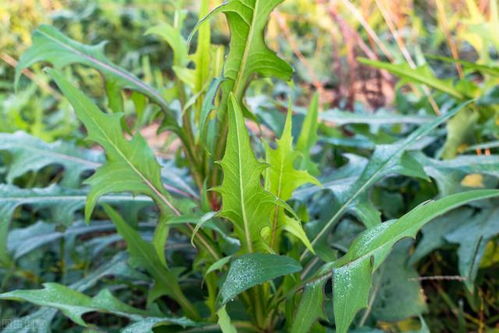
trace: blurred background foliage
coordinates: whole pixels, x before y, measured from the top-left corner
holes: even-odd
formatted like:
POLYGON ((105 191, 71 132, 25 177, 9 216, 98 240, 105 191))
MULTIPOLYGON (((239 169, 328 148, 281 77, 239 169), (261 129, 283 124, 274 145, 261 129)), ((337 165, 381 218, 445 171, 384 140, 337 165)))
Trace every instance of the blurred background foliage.
MULTIPOLYGON (((429 75, 457 81, 463 90, 474 91, 474 97, 486 96, 497 101, 497 76, 490 76, 456 63, 444 62, 430 57, 436 55, 492 66, 497 64, 497 48, 499 44, 499 24, 497 2, 492 0, 396 0, 355 1, 349 0, 287 0, 274 14, 268 28, 269 44, 295 65, 297 72, 296 78, 305 92, 302 96, 305 105, 312 90, 318 90, 324 107, 353 111, 358 109, 378 112, 386 107, 395 107, 400 114, 437 113, 448 97, 409 80, 398 80, 387 72, 359 63, 358 57, 407 65, 412 68, 430 65, 429 75)), ((187 8, 186 37, 196 22, 197 1, 174 1, 124 0, 120 1, 46 0, 2 0, 3 4, 0 8, 0 47, 1 53, 0 74, 0 100, 3 106, 1 111, 5 120, 1 126, 2 131, 24 130, 48 140, 68 136, 75 128, 75 119, 69 114, 62 114, 58 105, 59 98, 41 77, 28 72, 34 82, 44 89, 13 96, 13 66, 21 53, 30 45, 30 32, 41 23, 53 24, 71 38, 91 45, 107 40, 106 53, 112 61, 151 83, 162 87, 172 73, 172 53, 158 38, 143 32, 160 22, 174 22, 173 9, 187 8), (51 116, 41 117, 44 112, 51 116)), ((497 116, 489 112, 486 117, 490 124, 479 129, 468 126, 462 129, 448 156, 455 156, 456 151, 497 138, 497 116)), ((215 44, 227 44, 228 38, 224 23, 220 17, 212 39, 215 44)), ((88 87, 100 87, 92 81, 100 79, 96 72, 82 68, 77 72, 88 87)), ((103 92, 94 88, 93 94, 97 97, 103 92)), ((260 89, 265 89, 265 85, 260 83, 260 89)), ((221 1, 212 1, 213 6, 221 1)))
MULTIPOLYGON (((478 99, 478 110, 472 114, 463 113, 448 125, 448 137, 439 154, 446 159, 460 154, 493 155, 499 153, 499 94, 497 68, 499 64, 499 12, 496 0, 288 0, 273 14, 267 33, 268 43, 295 67, 295 104, 297 113, 304 113, 314 92, 319 92, 322 118, 328 126, 321 127, 321 140, 325 145, 322 156, 336 161, 338 166, 344 164, 341 153, 369 151, 373 145, 394 142, 397 133, 404 133, 404 126, 392 125, 389 131, 378 130, 383 124, 371 126, 351 119, 357 113, 384 116, 432 116, 459 103, 459 94, 478 99), (370 66, 358 57, 395 64, 400 74, 370 66), (446 85, 444 91, 435 88, 430 83, 436 80, 446 85), (354 126, 345 129, 344 123, 354 126)), ((21 130, 50 143, 62 138, 80 142, 82 137, 77 120, 66 102, 41 72, 41 66, 26 70, 23 84, 26 88, 14 93, 14 67, 19 56, 31 43, 31 32, 39 25, 45 23, 54 25, 70 37, 85 44, 96 44, 107 40, 106 55, 114 62, 156 87, 162 87, 165 97, 171 93, 169 80, 173 75, 173 53, 163 41, 152 35, 145 35, 146 30, 162 22, 175 22, 174 9, 185 8, 186 19, 184 37, 188 36, 197 21, 197 1, 139 0, 0 0, 0 132, 12 133, 21 130)), ((478 293, 470 294, 460 286, 460 282, 436 279, 424 282, 420 298, 426 298, 429 309, 426 321, 437 332, 454 326, 455 317, 475 327, 499 327, 499 296, 497 278, 497 237, 489 242, 481 265, 485 270, 478 282, 478 293)), ((274 131, 282 127, 284 119, 282 96, 289 93, 289 86, 267 80, 260 80, 252 84, 247 101, 263 125, 258 130, 268 128, 274 131)), ((373 199, 388 218, 395 218, 408 205, 414 205, 438 191, 431 183, 417 192, 414 182, 395 177, 376 187, 373 199)), ((440 251, 432 254, 417 267, 421 275, 440 275, 444 272, 456 272, 456 253, 440 251)), ((75 74, 86 90, 97 100, 106 98, 97 72, 82 66, 75 66, 75 74)), ((137 116, 145 136, 151 140, 156 137, 155 110, 146 106, 137 116)), ((227 46, 229 39, 223 18, 219 17, 214 23, 213 43, 227 46)), ((381 324, 386 331, 406 331, 419 324, 417 319, 381 324)), ((472 174, 460 185, 480 188, 484 179, 472 174)), ((156 149, 176 146, 162 136, 150 144, 156 149)), ((273 135, 271 131, 262 130, 262 135, 273 135)), ((212 7, 222 1, 212 0, 212 7)), ((31 276, 36 283, 41 277, 31 276)))

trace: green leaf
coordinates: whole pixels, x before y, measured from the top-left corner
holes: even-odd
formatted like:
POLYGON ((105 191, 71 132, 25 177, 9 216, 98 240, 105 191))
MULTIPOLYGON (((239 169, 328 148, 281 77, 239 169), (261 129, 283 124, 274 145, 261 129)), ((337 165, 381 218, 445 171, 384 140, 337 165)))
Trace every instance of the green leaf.
POLYGON ((318 175, 319 171, 317 165, 311 160, 310 153, 311 150, 317 142, 318 138, 319 116, 319 94, 315 93, 313 97, 304 120, 296 145, 296 150, 302 154, 299 163, 300 169, 308 170, 312 175, 318 175))
POLYGON ((200 115, 199 129, 199 142, 203 144, 209 151, 213 150, 209 143, 208 133, 209 119, 211 111, 215 109, 214 101, 216 97, 219 88, 224 79, 220 77, 221 78, 216 78, 211 82, 207 92, 204 98, 200 115))
MULTIPOLYGON (((51 214, 53 221, 61 224, 68 225, 72 224, 74 212, 83 207, 86 199, 86 192, 71 190, 65 190, 55 185, 46 188, 22 189, 12 185, 0 185, 0 266, 9 266, 11 262, 8 249, 8 232, 12 216, 16 208, 23 205, 27 205, 39 209, 50 209, 51 214)), ((100 201, 113 203, 128 204, 135 202, 150 203, 150 199, 142 197, 133 198, 129 196, 108 196, 102 197, 100 201)))
POLYGON ((321 113, 320 116, 321 120, 329 121, 338 125, 359 124, 379 125, 400 124, 423 124, 428 123, 434 120, 435 116, 406 115, 402 115, 395 113, 378 112, 374 114, 368 113, 355 113, 333 109, 321 113))
MULTIPOLYGON (((295 218, 287 216, 283 211, 281 215, 280 213, 278 219, 282 219, 282 225, 283 229, 297 238, 304 244, 311 253, 315 254, 315 250, 314 250, 306 233, 303 227, 301 222, 295 218)), ((279 208, 282 210, 282 207, 279 208)))
POLYGON ((431 58, 448 62, 453 63, 458 63, 462 65, 466 68, 480 72, 486 74, 497 77, 499 77, 499 68, 498 66, 473 63, 468 61, 441 56, 435 55, 426 55, 430 58, 431 58))
POLYGON ((108 223, 99 223, 95 225, 85 225, 80 221, 72 225, 64 231, 57 231, 57 224, 39 221, 24 228, 15 229, 10 232, 8 236, 8 249, 12 256, 15 260, 41 247, 52 243, 59 239, 69 237, 82 235, 91 233, 100 232, 112 231, 115 229, 113 225, 108 223))
POLYGON ((462 207, 452 211, 430 222, 422 228, 422 238, 416 247, 413 254, 410 259, 409 263, 412 265, 419 261, 433 251, 440 248, 446 244, 445 236, 471 219, 473 215, 473 209, 469 207, 462 207))
POLYGON ((162 23, 158 25, 150 28, 146 31, 146 35, 150 34, 154 34, 159 36, 163 38, 168 44, 172 48, 174 56, 173 65, 181 67, 186 67, 189 61, 188 52, 188 46, 186 41, 183 37, 180 31, 176 28, 167 23, 162 23))
POLYGON ((423 294, 421 286, 417 279, 419 277, 416 269, 408 264, 409 252, 412 245, 412 240, 406 239, 395 245, 393 251, 379 270, 381 275, 378 287, 373 289, 378 291, 370 297, 376 297, 372 306, 372 315, 379 321, 395 322, 420 315, 426 310, 425 295, 423 294))
POLYGON ((60 141, 53 143, 47 143, 35 137, 22 132, 11 133, 0 133, 0 150, 5 150, 11 154, 11 158, 7 175, 7 182, 12 183, 17 177, 21 176, 30 171, 38 171, 46 166, 55 164, 63 166, 65 170, 63 185, 74 187, 79 185, 81 174, 86 171, 93 170, 99 166, 102 159, 102 154, 96 151, 85 150, 77 147, 73 144, 60 141))
POLYGON ((280 256, 271 254, 255 253, 240 256, 232 262, 227 277, 220 290, 220 300, 222 306, 233 299, 241 293, 250 288, 276 278, 286 275, 298 272, 302 269, 299 263, 293 259, 285 256, 280 256))
MULTIPOLYGON (((295 151, 293 147, 292 126, 292 115, 291 110, 289 110, 282 136, 276 143, 278 148, 274 149, 267 145, 266 148, 266 160, 269 166, 265 171, 265 189, 284 202, 291 198, 294 191, 301 186, 308 183, 319 185, 319 181, 306 171, 296 169, 294 165, 299 156, 299 152, 295 151)), ((280 230, 282 227, 297 237, 313 252, 310 242, 301 226, 301 223, 290 217, 286 216, 284 209, 281 205, 276 204, 272 217, 271 238, 271 248, 277 245, 277 240, 280 239, 280 230)))
MULTIPOLYGON (((57 309, 46 307, 44 307, 26 316, 16 318, 11 320, 2 332, 3 333, 10 333, 14 332, 19 333, 33 333, 33 323, 36 323, 36 333, 51 333, 51 322, 57 313, 57 309)), ((75 283, 70 286, 70 288, 80 292, 82 292, 94 286, 104 277, 109 275, 118 276, 122 276, 124 271, 129 268, 125 263, 124 255, 119 254, 118 255, 75 283)))
POLYGON ((105 83, 105 85, 108 101, 108 107, 111 112, 115 112, 120 113, 124 112, 124 99, 121 87, 119 85, 116 81, 110 80, 105 83))
POLYGON ((242 100, 245 90, 253 76, 257 74, 263 77, 275 77, 287 81, 291 78, 293 70, 286 62, 277 56, 275 52, 269 49, 264 40, 265 30, 269 17, 274 8, 285 0, 229 0, 213 10, 200 24, 214 15, 218 13, 225 13, 231 32, 230 52, 226 60, 224 71, 224 90, 228 99, 229 92, 233 92, 238 102, 242 104, 242 100))
MULTIPOLYGON (((112 295, 109 290, 103 290, 98 294, 92 298, 65 286, 55 283, 44 283, 44 289, 38 290, 17 290, 0 294, 0 300, 5 300, 26 301, 41 306, 46 306, 55 308, 63 312, 63 314, 79 325, 83 326, 87 326, 81 315, 91 312, 97 312, 108 313, 128 318, 134 321, 141 320, 148 317, 160 317, 161 313, 134 308, 124 303, 123 303, 112 295)), ((160 318, 164 321, 168 321, 176 323, 176 319, 160 318)), ((183 322, 181 318, 180 322, 183 322)))
POLYGON ((220 164, 224 175, 222 185, 214 189, 222 195, 222 208, 219 215, 226 218, 234 224, 235 231, 242 243, 242 248, 252 253, 261 240, 261 230, 265 227, 270 227, 269 218, 276 200, 272 194, 264 190, 261 184, 262 173, 267 166, 256 159, 252 150, 248 133, 242 116, 242 112, 234 96, 230 96, 229 129, 225 154, 220 164))
POLYGON ((459 244, 458 254, 459 260, 459 271, 461 276, 466 278, 465 284, 469 291, 473 291, 475 279, 488 242, 499 234, 499 208, 496 207, 483 210, 459 226, 455 226, 454 230, 448 234, 444 236, 447 241, 452 243, 459 244))
POLYGON ((424 167, 426 173, 433 178, 438 186, 441 195, 443 196, 466 190, 466 189, 461 183, 464 178, 470 174, 476 174, 487 175, 492 177, 499 178, 499 156, 484 156, 462 155, 450 160, 438 160, 430 158, 421 153, 413 153, 413 155, 424 167))
POLYGON ((269 166, 266 170, 265 184, 268 191, 272 193, 277 197, 284 201, 291 199, 293 192, 302 185, 309 183, 319 185, 319 181, 314 177, 310 175, 307 171, 297 170, 294 165, 299 156, 299 152, 293 148, 292 125, 292 113, 289 111, 281 138, 276 141, 277 148, 273 149, 267 145, 266 150, 267 162, 269 166))
MULTIPOLYGON (((218 76, 220 73, 210 73, 214 66, 212 65, 211 44, 211 28, 209 24, 205 24, 199 28, 199 32, 196 51, 192 57, 195 64, 195 69, 196 75, 194 87, 195 87, 194 91, 197 93, 203 91, 206 85, 212 78, 212 76, 218 76)), ((198 17, 201 19, 209 13, 211 0, 201 0, 198 17)))
POLYGON ((133 323, 126 327, 119 332, 124 333, 135 333, 139 332, 150 333, 154 333, 154 328, 157 327, 174 324, 174 325, 178 325, 184 328, 191 327, 197 327, 201 325, 186 318, 161 318, 149 317, 142 320, 133 323))
POLYGON ((466 279, 465 284, 470 291, 472 291, 475 278, 488 241, 497 235, 499 232, 498 218, 499 210, 493 208, 485 208, 477 214, 474 209, 464 207, 457 210, 453 211, 431 222, 422 229, 423 236, 412 256, 410 262, 412 264, 417 262, 434 250, 441 248, 450 243, 458 244, 459 271, 462 277, 466 279))
POLYGON ((320 318, 324 317, 323 309, 325 279, 308 285, 306 287, 295 315, 291 320, 292 324, 290 333, 296 333, 309 332, 313 324, 320 318))
POLYGON ((158 91, 144 83, 132 74, 113 64, 106 58, 103 52, 105 42, 94 46, 85 45, 70 39, 64 35, 54 27, 46 25, 42 25, 32 34, 33 45, 23 53, 16 68, 16 86, 22 71, 36 63, 41 62, 49 62, 58 69, 60 69, 68 65, 77 63, 89 66, 96 69, 101 72, 107 81, 111 81, 114 86, 135 90, 142 93, 161 106, 164 111, 168 111, 168 104, 158 91))
POLYGON ((438 79, 433 73, 428 65, 421 66, 414 69, 410 67, 407 63, 399 64, 394 64, 362 58, 357 59, 363 64, 377 68, 386 70, 408 81, 426 85, 445 93, 460 100, 467 98, 462 93, 453 86, 451 82, 438 79))
POLYGON ((141 238, 140 234, 125 222, 121 216, 109 206, 105 205, 104 208, 106 212, 116 226, 118 232, 126 242, 128 250, 135 263, 147 270, 152 276, 156 284, 155 289, 170 296, 180 303, 187 315, 196 319, 197 314, 182 292, 178 282, 177 276, 167 267, 165 262, 158 256, 158 253, 152 244, 147 242, 141 238))
POLYGON ((219 270, 228 263, 229 263, 232 258, 232 256, 228 256, 220 259, 213 263, 207 270, 205 274, 205 276, 212 272, 219 270))
POLYGON ((447 159, 455 158, 458 153, 460 146, 467 141, 473 138, 473 131, 479 120, 480 116, 477 110, 471 108, 462 110, 447 123, 447 136, 444 147, 442 149, 442 158, 447 159))
POLYGON ((72 104, 79 119, 84 123, 88 133, 88 139, 100 144, 106 151, 107 163, 100 167, 93 176, 86 181, 92 188, 89 194, 85 210, 85 216, 88 221, 99 197, 112 192, 131 192, 135 194, 143 194, 149 196, 157 203, 164 213, 171 211, 177 213, 177 209, 173 205, 169 193, 165 190, 161 178, 161 168, 153 153, 142 136, 137 134, 129 141, 124 138, 121 122, 122 114, 105 114, 87 97, 67 81, 59 71, 49 70, 49 74, 56 82, 59 87, 72 104))
POLYGON ((162 98, 158 92, 141 81, 132 74, 111 63, 105 56, 103 52, 105 42, 92 46, 85 45, 70 39, 63 34, 53 26, 46 25, 42 25, 32 34, 33 45, 27 49, 20 59, 16 69, 16 85, 23 70, 38 62, 48 62, 60 69, 68 65, 76 63, 83 64, 94 68, 103 73, 105 78, 124 88, 132 89, 141 92, 157 102, 161 106, 167 107, 166 101, 162 98))
POLYGON ((219 325, 222 332, 223 333, 237 333, 237 329, 232 325, 231 320, 226 310, 226 306, 222 306, 217 312, 218 318, 218 325, 219 325))
POLYGON ((399 219, 386 222, 378 226, 365 231, 354 241, 349 250, 345 255, 333 263, 334 305, 334 314, 338 333, 345 333, 359 310, 368 306, 368 297, 372 282, 372 275, 389 255, 394 244, 403 238, 412 237, 427 223, 433 219, 453 209, 469 202, 499 196, 499 190, 479 190, 455 194, 436 201, 422 204, 403 216, 399 219))
MULTIPOLYGON (((430 123, 420 127, 404 140, 392 145, 378 145, 372 156, 359 177, 355 178, 354 182, 350 186, 346 187, 344 183, 338 184, 337 191, 334 192, 341 205, 331 218, 325 223, 317 233, 312 241, 312 246, 321 240, 347 210, 354 208, 370 186, 384 177, 389 174, 396 173, 406 174, 410 176, 416 175, 421 176, 421 167, 418 166, 419 172, 414 172, 414 163, 409 163, 410 169, 403 166, 409 164, 404 161, 404 152, 408 150, 422 138, 457 113, 460 109, 469 103, 465 103, 430 123)), ((306 252, 301 256, 304 258, 306 252)))

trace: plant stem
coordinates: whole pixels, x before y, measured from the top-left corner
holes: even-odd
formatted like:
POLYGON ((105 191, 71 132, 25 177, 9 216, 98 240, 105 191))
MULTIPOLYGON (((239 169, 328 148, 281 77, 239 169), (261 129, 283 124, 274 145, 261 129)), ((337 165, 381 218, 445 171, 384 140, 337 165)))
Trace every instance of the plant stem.
POLYGON ((181 292, 177 294, 175 298, 185 313, 186 316, 194 320, 199 321, 201 320, 201 316, 199 314, 197 310, 194 306, 187 298, 183 292, 181 292))

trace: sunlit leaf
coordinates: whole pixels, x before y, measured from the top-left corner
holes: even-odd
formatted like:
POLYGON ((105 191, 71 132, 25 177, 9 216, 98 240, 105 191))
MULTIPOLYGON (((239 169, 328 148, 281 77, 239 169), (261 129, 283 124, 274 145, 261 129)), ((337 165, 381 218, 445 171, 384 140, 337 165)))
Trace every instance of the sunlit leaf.
POLYGON ((235 231, 241 241, 244 249, 252 252, 261 240, 260 232, 265 227, 269 227, 271 212, 276 201, 272 194, 264 190, 261 184, 262 173, 267 166, 255 158, 250 142, 248 131, 245 126, 241 110, 234 96, 230 99, 229 130, 225 154, 220 164, 224 175, 222 185, 214 189, 222 195, 222 208, 219 215, 230 220, 234 225, 235 231))
POLYGON ((67 37, 54 27, 47 25, 43 25, 34 31, 32 36, 33 44, 29 49, 25 51, 20 59, 16 69, 16 82, 18 82, 22 71, 36 63, 41 62, 49 62, 58 69, 60 69, 68 65, 77 63, 89 66, 95 68, 103 74, 105 79, 109 81, 116 87, 126 88, 138 91, 146 95, 153 101, 162 107, 164 111, 168 111, 168 104, 158 91, 144 83, 132 74, 113 64, 106 58, 103 51, 106 43, 102 43, 92 46, 84 45, 67 37))
POLYGON ((100 144, 106 152, 107 162, 97 170, 95 174, 86 181, 92 188, 89 194, 85 210, 86 219, 89 219, 99 197, 112 192, 132 192, 136 194, 143 194, 153 198, 165 213, 176 211, 169 194, 164 187, 161 178, 161 169, 153 153, 142 136, 138 134, 129 141, 124 138, 121 123, 122 114, 117 113, 111 114, 106 114, 100 111, 96 105, 84 94, 69 83, 59 71, 49 69, 49 73, 72 104, 76 113, 87 129, 88 133, 88 139, 100 144))
POLYGON ((283 2, 283 0, 229 0, 213 10, 207 17, 207 19, 218 13, 225 13, 232 35, 230 45, 230 51, 227 57, 224 69, 224 77, 226 80, 223 85, 226 93, 226 99, 229 92, 233 92, 239 104, 241 103, 244 92, 254 74, 258 74, 264 77, 275 77, 286 81, 290 79, 293 72, 292 68, 283 60, 277 56, 275 52, 269 49, 264 40, 264 32, 270 15, 276 6, 283 2))
MULTIPOLYGON (((318 185, 318 181, 306 171, 296 169, 295 166, 300 153, 293 148, 292 125, 292 114, 289 110, 282 137, 276 141, 277 149, 266 146, 266 160, 269 166, 265 171, 265 186, 268 191, 283 201, 291 199, 293 193, 296 189, 305 184, 310 183, 318 185)), ((283 228, 300 239, 312 252, 313 250, 307 236, 301 227, 301 223, 293 218, 286 215, 283 207, 276 205, 271 218, 272 219, 270 246, 272 247, 276 246, 276 239, 280 239, 281 229, 283 228)))

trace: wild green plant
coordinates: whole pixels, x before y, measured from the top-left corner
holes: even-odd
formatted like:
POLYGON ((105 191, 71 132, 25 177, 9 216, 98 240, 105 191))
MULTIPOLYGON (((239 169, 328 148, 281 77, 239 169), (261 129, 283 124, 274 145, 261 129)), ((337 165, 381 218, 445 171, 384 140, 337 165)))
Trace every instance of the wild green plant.
POLYGON ((443 158, 454 158, 459 153, 474 145, 479 145, 491 140, 497 141, 499 134, 497 123, 499 119, 499 108, 497 102, 490 97, 497 94, 499 79, 499 67, 493 65, 477 64, 466 61, 436 56, 430 57, 444 62, 456 63, 463 67, 467 76, 456 80, 438 78, 432 71, 428 64, 413 69, 407 64, 393 64, 365 59, 360 59, 361 63, 387 70, 403 79, 407 83, 411 82, 425 85, 441 93, 458 104, 471 99, 476 99, 476 103, 471 104, 463 110, 447 124, 448 135, 441 154, 443 158), (480 85, 474 81, 474 76, 476 72, 484 78, 480 85))
MULTIPOLYGON (((110 61, 104 56, 104 45, 88 46, 67 38, 53 27, 43 25, 33 33, 33 45, 20 59, 18 72, 40 61, 53 66, 45 71, 69 101, 87 133, 87 139, 104 150, 105 162, 86 151, 75 152, 57 144, 49 145, 20 137, 9 144, 7 139, 0 141, 0 149, 10 152, 14 167, 41 150, 46 159, 34 161, 31 168, 10 171, 9 184, 0 187, 0 238, 0 264, 13 275, 16 270, 16 248, 8 245, 8 229, 16 208, 27 204, 52 210, 51 218, 60 219, 65 228, 60 238, 69 238, 73 216, 83 205, 86 223, 104 215, 111 219, 118 234, 126 243, 129 264, 118 255, 111 261, 124 266, 105 265, 80 281, 67 286, 61 283, 47 283, 40 290, 14 290, 0 294, 0 300, 25 301, 43 307, 28 318, 45 319, 39 329, 47 332, 57 309, 81 327, 91 325, 81 316, 93 312, 117 315, 130 321, 124 332, 221 330, 225 332, 251 331, 262 332, 323 332, 334 326, 339 333, 347 332, 360 310, 370 307, 373 280, 394 246, 402 239, 414 237, 425 224, 457 207, 479 200, 486 205, 499 191, 491 189, 450 191, 436 201, 424 202, 396 218, 384 221, 368 195, 375 184, 394 174, 428 180, 446 167, 457 173, 479 171, 497 178, 497 161, 480 163, 470 170, 454 165, 440 165, 413 147, 462 110, 460 106, 427 121, 404 139, 376 146, 368 161, 359 162, 340 183, 321 182, 313 176, 319 169, 313 160, 311 150, 317 143, 319 98, 313 98, 296 144, 292 132, 293 108, 289 106, 281 135, 274 143, 267 139, 259 140, 247 129, 245 119, 257 120, 245 101, 246 91, 256 77, 291 80, 293 68, 266 46, 264 35, 270 14, 284 0, 230 0, 208 13, 209 1, 202 1, 199 23, 192 34, 197 33, 196 52, 189 54, 189 42, 181 35, 183 15, 179 10, 173 25, 163 24, 147 32, 163 37, 173 50, 175 78, 166 87, 154 88, 110 61), (140 132, 132 131, 123 116, 126 90, 141 94, 162 111, 161 130, 176 134, 183 149, 177 154, 176 167, 162 165, 140 132), (144 306, 132 306, 119 299, 106 287, 92 297, 82 293, 99 284, 98 278, 109 275, 123 276, 134 281, 146 281, 144 306), (66 68, 74 63, 95 68, 104 78, 108 110, 104 112, 74 84, 66 68), (53 163, 66 167, 64 183, 43 190, 19 189, 11 182, 23 172, 36 171, 53 163), (336 226, 348 216, 354 216, 364 228, 341 257, 331 240, 336 226), (229 52, 224 59, 222 47, 211 44, 209 20, 218 13, 225 13, 231 33, 229 52), (183 267, 177 267, 167 248, 172 239, 190 239, 196 251, 183 267), (179 165, 188 166, 190 180, 197 188, 193 196, 180 189, 174 178, 179 165), (331 200, 324 205, 332 208, 330 215, 304 223, 305 213, 322 198, 331 200), (147 206, 154 217, 153 225, 135 220, 132 205, 147 206), (79 186, 79 177, 89 170, 96 171, 79 186), (308 194, 295 195, 304 185, 308 194)), ((80 233, 92 233, 94 223, 81 227, 80 233)), ((361 327, 369 315, 369 309, 357 323, 361 327)))

